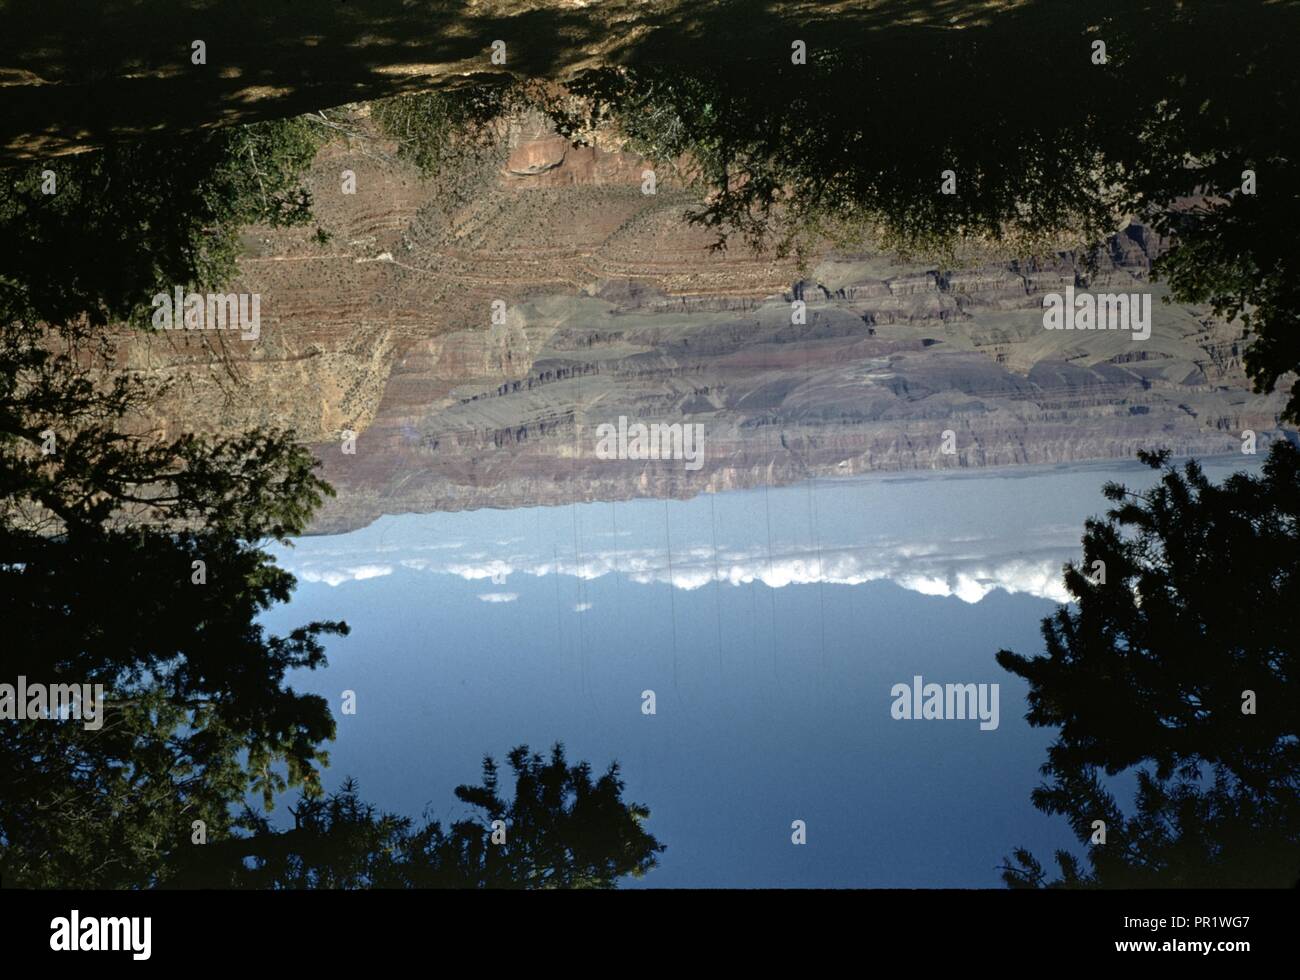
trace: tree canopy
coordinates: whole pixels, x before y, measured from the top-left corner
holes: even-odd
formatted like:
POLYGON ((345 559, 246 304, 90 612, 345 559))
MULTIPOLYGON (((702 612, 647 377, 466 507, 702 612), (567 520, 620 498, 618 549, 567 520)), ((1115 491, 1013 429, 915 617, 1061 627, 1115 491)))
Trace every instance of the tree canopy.
POLYGON ((314 787, 335 725, 323 698, 296 693, 283 682, 288 670, 324 665, 323 636, 348 632, 344 622, 312 622, 282 636, 270 634, 255 621, 264 610, 289 598, 295 579, 277 566, 263 543, 299 534, 329 487, 314 474, 315 460, 287 433, 267 430, 211 439, 186 434, 167 441, 131 429, 132 416, 154 393, 142 379, 120 373, 106 381, 92 370, 103 351, 87 330, 37 331, 12 325, 0 334, 0 616, 5 624, 5 682, 103 684, 108 704, 102 729, 32 719, 0 725, 0 865, 7 883, 37 886, 141 886, 165 876, 168 853, 185 841, 195 819, 216 835, 231 827, 230 807, 252 790, 270 798, 285 787, 314 787))
POLYGON ((155 293, 179 286, 199 292, 229 282, 237 270, 238 230, 250 224, 299 225, 311 219, 311 197, 302 180, 322 141, 322 131, 301 117, 109 145, 98 151, 63 157, 9 171, 0 182, 0 241, 5 242, 5 261, 0 270, 0 323, 18 322, 60 324, 84 318, 96 326, 141 319, 155 293))
POLYGON ((643 806, 622 800, 624 786, 616 763, 595 779, 588 763, 569 764, 562 745, 556 744, 547 759, 521 745, 508 754, 514 785, 513 798, 502 797, 498 766, 491 757, 484 758, 482 784, 455 788, 455 797, 479 811, 477 817, 459 820, 446 829, 436 820, 417 825, 411 818, 381 812, 361 799, 356 780, 346 779, 340 791, 327 797, 304 796, 292 810, 294 828, 278 833, 262 815, 247 809, 240 824, 248 833, 192 850, 173 883, 188 886, 292 889, 429 888, 503 888, 510 889, 613 888, 626 876, 640 877, 656 866, 664 846, 641 827, 650 812, 643 806))
MULTIPOLYGON (((1179 470, 1167 464, 1167 453, 1145 454, 1148 464, 1164 470, 1158 485, 1144 494, 1110 483, 1104 493, 1117 506, 1085 526, 1082 563, 1066 565, 1064 582, 1074 600, 1042 623, 1046 654, 1029 658, 1003 649, 998 664, 1029 682, 1029 723, 1059 728, 1032 801, 1043 812, 1066 816, 1080 842, 1088 846, 1086 868, 1068 852, 1058 853, 1059 885, 1117 887, 1294 885, 1300 878, 1300 623, 1300 452, 1288 442, 1275 442, 1259 476, 1239 472, 1215 486, 1194 460, 1179 470), (1137 791, 1132 815, 1126 815, 1110 776, 1136 772, 1137 791), (1093 843, 1097 820, 1105 822, 1106 843, 1093 843)), ((1040 885, 1048 879, 1039 861, 1022 848, 1003 876, 1010 885, 1040 885)))

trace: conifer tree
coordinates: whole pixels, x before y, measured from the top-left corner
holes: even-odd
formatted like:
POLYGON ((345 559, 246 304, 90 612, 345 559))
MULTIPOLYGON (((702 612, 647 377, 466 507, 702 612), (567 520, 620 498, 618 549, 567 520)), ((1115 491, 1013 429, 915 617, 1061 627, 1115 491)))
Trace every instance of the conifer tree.
MULTIPOLYGON (((1116 506, 1103 518, 1086 522, 1081 565, 1066 565, 1064 582, 1074 601, 1043 621, 1044 655, 1029 657, 1003 650, 996 655, 1000 665, 1030 683, 1028 722, 1060 729, 1042 769, 1045 781, 1032 795, 1036 808, 1066 817, 1087 854, 1086 865, 1067 852, 1058 853, 1059 885, 1113 887, 1292 886, 1300 879, 1300 620, 1300 452, 1288 442, 1276 442, 1259 476, 1238 472, 1215 486, 1193 460, 1180 470, 1167 465, 1168 453, 1142 454, 1145 462, 1164 471, 1158 484, 1146 493, 1109 483, 1103 492, 1116 506), (1132 807, 1122 806, 1110 776, 1137 773, 1137 793, 1132 807), (1096 820, 1104 823, 1105 843, 1098 842, 1096 820)), ((1010 885, 1043 885, 1048 877, 1037 858, 1020 848, 1003 876, 1010 885)))

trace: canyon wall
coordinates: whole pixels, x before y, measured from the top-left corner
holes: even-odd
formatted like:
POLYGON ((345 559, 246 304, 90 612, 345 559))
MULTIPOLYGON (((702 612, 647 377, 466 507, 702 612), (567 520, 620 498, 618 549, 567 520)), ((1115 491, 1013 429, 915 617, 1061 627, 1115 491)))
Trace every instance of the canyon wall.
POLYGON ((487 151, 435 178, 423 179, 380 139, 341 141, 323 151, 310 178, 324 245, 307 229, 250 229, 236 289, 262 295, 262 332, 257 342, 197 331, 124 338, 123 363, 178 383, 158 418, 175 430, 224 431, 248 425, 289 425, 311 444, 340 495, 320 512, 313 531, 340 531, 394 512, 557 504, 580 500, 675 496, 863 472, 1067 462, 1131 456, 1140 448, 1168 447, 1178 454, 1239 453, 1243 429, 1278 438, 1281 395, 1252 395, 1241 365, 1242 331, 1193 306, 1167 303, 1149 268, 1166 243, 1138 224, 1119 232, 1092 266, 1067 251, 1038 262, 1001 258, 956 271, 826 247, 807 265, 738 248, 711 253, 709 234, 682 220, 696 198, 662 167, 653 196, 641 192, 645 161, 614 146, 572 147, 534 115, 504 121, 487 151), (1067 288, 1153 296, 1153 330, 1145 342, 1124 331, 1052 331, 1043 329, 1043 296, 1067 288), (705 441, 702 466, 692 471, 679 460, 601 459, 596 452, 598 425, 630 421, 699 424, 705 441), (356 194, 341 191, 345 169, 356 174, 356 194), (343 452, 344 432, 356 432, 355 453, 343 452), (794 301, 805 303, 804 322, 791 322, 794 301))

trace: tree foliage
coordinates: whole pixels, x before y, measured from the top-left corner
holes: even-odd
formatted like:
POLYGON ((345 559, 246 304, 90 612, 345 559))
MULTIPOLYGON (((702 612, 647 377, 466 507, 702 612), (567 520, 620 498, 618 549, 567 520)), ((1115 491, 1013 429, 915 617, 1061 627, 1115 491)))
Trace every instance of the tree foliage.
POLYGON ((435 176, 467 154, 481 152, 494 140, 488 126, 507 112, 522 105, 518 87, 490 81, 484 83, 437 91, 395 96, 371 104, 371 116, 378 125, 380 132, 397 143, 398 156, 411 162, 426 176, 435 176))
POLYGON ((456 798, 480 811, 477 818, 459 820, 446 829, 436 820, 417 827, 412 819, 381 812, 361 799, 356 781, 347 779, 339 792, 326 798, 303 797, 292 811, 294 828, 277 833, 263 816, 247 810, 241 824, 248 834, 192 850, 174 883, 212 887, 305 888, 509 888, 513 889, 614 888, 624 876, 640 877, 655 866, 664 846, 642 828, 649 809, 622 799, 624 786, 615 763, 595 780, 588 763, 568 764, 562 745, 555 745, 548 760, 520 745, 507 756, 514 778, 513 799, 502 797, 497 764, 490 756, 484 760, 482 784, 456 787, 456 798))
MULTIPOLYGON (((1167 453, 1144 454, 1145 462, 1164 471, 1159 483, 1144 494, 1110 483, 1104 493, 1116 505, 1105 517, 1086 524, 1082 566, 1066 565, 1064 582, 1075 602, 1042 622, 1046 654, 1029 658, 1004 650, 996 655, 1001 666, 1029 682, 1029 723, 1060 728, 1042 771, 1047 781, 1033 793, 1033 803, 1046 813, 1065 815, 1080 843, 1089 844, 1096 819, 1106 822, 1106 843, 1089 847, 1087 870, 1067 852, 1058 855, 1061 885, 1114 887, 1291 885, 1300 879, 1300 624, 1293 613, 1300 601, 1300 454, 1287 442, 1275 443, 1260 475, 1236 474, 1216 486, 1193 460, 1179 470, 1167 465, 1167 453), (1132 771, 1138 780, 1134 812, 1128 817, 1105 778, 1132 771)), ((1036 859, 1022 848, 1004 876, 1010 885, 1043 884, 1047 876, 1036 859)))
POLYGON ((284 120, 118 145, 13 171, 0 184, 0 234, 7 246, 0 278, 0 619, 5 623, 4 682, 102 685, 108 701, 101 729, 43 719, 5 722, 0 729, 0 872, 7 884, 34 887, 140 887, 166 879, 169 855, 188 840, 195 819, 217 835, 233 826, 232 807, 256 791, 268 802, 287 787, 315 788, 335 726, 323 698, 296 693, 283 682, 289 670, 324 664, 323 637, 348 632, 343 622, 314 622, 278 637, 256 624, 262 611, 289 598, 295 579, 277 566, 263 543, 300 534, 329 488, 314 472, 316 462, 288 431, 258 430, 218 437, 162 436, 143 422, 164 387, 118 370, 102 327, 119 321, 139 321, 158 290, 220 286, 235 273, 240 228, 252 223, 299 224, 310 218, 310 197, 300 180, 319 142, 303 120, 284 120))
POLYGON ((169 440, 131 430, 132 419, 154 394, 140 378, 94 371, 103 352, 87 328, 49 332, 9 325, 0 355, 0 618, 5 623, 4 682, 103 684, 108 702, 103 728, 88 731, 76 722, 29 719, 0 725, 0 871, 7 883, 28 886, 139 887, 166 878, 168 854, 188 840, 194 819, 218 834, 232 826, 231 807, 257 791, 267 800, 288 787, 314 788, 335 725, 323 698, 296 693, 283 682, 289 670, 324 665, 323 636, 348 632, 343 622, 313 622, 282 636, 267 633, 255 620, 265 609, 288 599, 295 583, 262 545, 300 533, 329 487, 314 474, 315 461, 288 433, 267 430, 211 440, 188 434, 169 440), (196 562, 202 562, 205 581, 195 583, 196 562))
POLYGON ((236 273, 239 229, 250 224, 301 225, 311 219, 311 197, 302 180, 321 143, 320 132, 301 117, 109 145, 97 151, 58 158, 11 171, 0 180, 0 241, 4 241, 5 259, 0 266, 0 323, 16 322, 62 324, 85 317, 94 326, 129 320, 142 323, 153 294, 179 286, 200 292, 227 282, 236 273), (42 193, 51 172, 55 181, 53 194, 42 193))

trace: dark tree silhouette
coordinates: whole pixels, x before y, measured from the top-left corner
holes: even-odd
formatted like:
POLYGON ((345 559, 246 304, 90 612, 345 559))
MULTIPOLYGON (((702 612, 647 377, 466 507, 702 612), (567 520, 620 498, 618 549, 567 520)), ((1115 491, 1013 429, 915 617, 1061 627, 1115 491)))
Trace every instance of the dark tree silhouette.
POLYGON ((626 876, 640 877, 655 866, 664 846, 642 828, 650 810, 622 799, 623 783, 616 763, 595 780, 587 763, 568 764, 562 745, 555 745, 548 760, 520 745, 507 756, 514 776, 514 799, 502 798, 497 765, 490 756, 484 760, 482 785, 456 787, 457 798, 481 811, 480 818, 460 820, 445 829, 435 820, 415 829, 412 819, 380 812, 360 799, 356 781, 348 779, 339 792, 324 799, 304 796, 292 810, 294 829, 276 833, 264 816, 247 809, 240 824, 249 834, 193 848, 178 858, 179 868, 171 883, 182 886, 300 889, 419 888, 613 888, 626 876))
POLYGON ((254 621, 267 607, 287 600, 295 583, 261 545, 301 533, 329 487, 313 473, 316 463, 289 433, 263 429, 214 438, 157 436, 142 421, 163 387, 118 370, 101 328, 116 321, 140 322, 156 291, 219 286, 235 273, 239 229, 248 223, 297 224, 309 219, 310 199, 299 181, 320 142, 317 131, 299 119, 173 137, 156 137, 10 171, 0 183, 0 237, 7 243, 0 278, 0 620, 4 622, 3 681, 103 685, 108 701, 102 729, 46 720, 7 721, 0 728, 0 872, 6 883, 24 886, 139 887, 165 879, 171 850, 188 845, 194 820, 218 836, 233 826, 232 811, 251 789, 269 801, 280 789, 315 786, 334 723, 323 698, 298 694, 283 683, 288 670, 324 664, 323 636, 348 632, 345 623, 313 622, 282 636, 269 635, 254 621))
POLYGON ((324 664, 323 635, 348 632, 344 623, 316 621, 282 636, 268 634, 255 620, 271 604, 287 601, 295 582, 260 544, 298 534, 329 487, 313 473, 314 460, 284 432, 253 432, 215 440, 186 435, 167 441, 132 429, 133 420, 152 395, 146 382, 125 374, 103 382, 101 350, 86 330, 39 331, 13 323, 0 330, 0 617, 5 627, 0 675, 5 683, 103 684, 107 701, 102 727, 91 731, 74 721, 31 719, 0 724, 0 872, 7 884, 36 887, 139 887, 166 877, 169 851, 189 845, 193 820, 218 837, 232 826, 231 808, 255 790, 269 800, 279 789, 314 786, 334 724, 324 698, 296 693, 283 683, 288 670, 324 664))
POLYGON ((152 296, 179 286, 201 291, 221 285, 235 275, 239 228, 250 224, 301 225, 311 219, 311 199, 301 180, 323 140, 320 129, 301 119, 287 119, 189 134, 149 138, 9 170, 0 178, 0 239, 6 255, 0 271, 0 325, 17 321, 62 324, 85 317, 94 325, 130 320, 145 322, 152 296), (53 193, 45 193, 47 179, 54 179, 53 193))
MULTIPOLYGON (((1081 844, 1091 842, 1094 821, 1105 821, 1106 842, 1089 846, 1086 871, 1068 852, 1057 855, 1061 873, 1056 885, 1113 887, 1293 885, 1300 879, 1300 622, 1300 453, 1289 442, 1274 443, 1261 475, 1236 474, 1215 486, 1193 460, 1179 470, 1167 465, 1167 453, 1143 454, 1144 461, 1164 472, 1157 486, 1143 494, 1109 483, 1103 492, 1116 505, 1104 520, 1092 519, 1085 526, 1082 566, 1066 565, 1064 582, 1075 602, 1042 622, 1046 654, 1030 658, 1003 649, 998 664, 1029 682, 1029 723, 1060 728, 1042 771, 1048 781, 1033 793, 1034 804, 1046 813, 1066 815, 1081 844), (1127 817, 1104 777, 1137 770, 1136 813, 1127 817)), ((1042 885, 1047 879, 1040 862, 1021 848, 1003 878, 1011 885, 1042 885)))
POLYGON ((488 826, 474 820, 458 821, 446 833, 436 823, 425 829, 416 841, 420 852, 412 877, 415 883, 461 887, 568 888, 610 888, 624 875, 639 877, 654 867, 664 847, 641 827, 650 810, 622 800, 623 785, 616 762, 594 781, 588 763, 567 764, 562 745, 556 744, 548 760, 520 745, 507 756, 514 778, 514 798, 508 802, 500 796, 497 766, 489 756, 484 760, 482 785, 456 788, 458 798, 482 810, 488 826), (491 844, 491 821, 504 821, 507 836, 505 844, 491 844))

